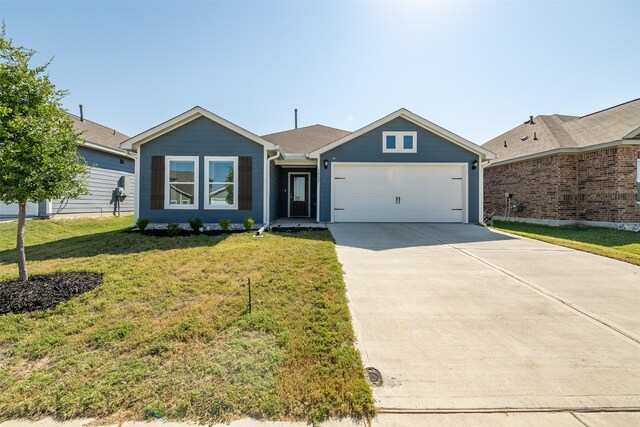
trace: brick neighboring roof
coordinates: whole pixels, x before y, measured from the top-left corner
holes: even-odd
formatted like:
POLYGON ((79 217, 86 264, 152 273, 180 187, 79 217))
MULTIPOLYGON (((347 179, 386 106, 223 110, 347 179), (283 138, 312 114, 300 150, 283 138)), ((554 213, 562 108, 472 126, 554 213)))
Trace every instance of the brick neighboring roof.
POLYGON ((129 138, 128 136, 116 131, 113 129, 85 119, 81 122, 80 117, 70 113, 67 113, 72 120, 74 127, 77 131, 82 132, 82 137, 89 142, 111 148, 121 150, 119 144, 129 138))
POLYGON ((541 115, 534 117, 534 124, 524 123, 483 144, 484 148, 492 151, 498 155, 497 162, 505 161, 538 154, 557 149, 583 149, 592 146, 635 137, 632 133, 640 128, 640 98, 580 117, 563 115, 541 115), (503 147, 506 140, 507 147, 503 147), (523 136, 528 138, 522 141, 523 136))
POLYGON ((308 153, 326 145, 351 133, 352 132, 320 125, 309 126, 275 133, 262 136, 263 139, 278 145, 283 149, 285 153, 308 153))

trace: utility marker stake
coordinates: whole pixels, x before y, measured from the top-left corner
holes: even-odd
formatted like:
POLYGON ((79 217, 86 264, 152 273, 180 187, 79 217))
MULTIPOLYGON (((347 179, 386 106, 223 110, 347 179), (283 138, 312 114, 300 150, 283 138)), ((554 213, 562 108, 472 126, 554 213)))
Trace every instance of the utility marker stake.
POLYGON ((249 277, 248 279, 248 312, 251 313, 252 311, 252 307, 251 290, 251 281, 249 277))

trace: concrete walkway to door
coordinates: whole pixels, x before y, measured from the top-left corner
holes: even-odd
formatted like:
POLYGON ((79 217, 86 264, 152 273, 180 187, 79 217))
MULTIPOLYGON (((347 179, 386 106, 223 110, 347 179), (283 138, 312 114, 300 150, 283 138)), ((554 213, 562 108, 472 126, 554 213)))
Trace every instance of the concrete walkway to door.
POLYGON ((331 224, 330 228, 336 240, 338 256, 343 266, 358 343, 365 365, 377 368, 383 376, 384 385, 373 389, 377 407, 436 411, 537 410, 635 410, 640 406, 640 267, 586 253, 497 232, 475 225, 449 224, 331 224))

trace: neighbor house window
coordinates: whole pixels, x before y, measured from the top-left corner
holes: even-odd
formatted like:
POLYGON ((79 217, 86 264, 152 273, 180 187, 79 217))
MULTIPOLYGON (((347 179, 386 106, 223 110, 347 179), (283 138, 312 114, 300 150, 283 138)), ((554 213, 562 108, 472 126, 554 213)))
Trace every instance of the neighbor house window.
POLYGON ((238 180, 238 157, 205 157, 205 208, 210 209, 237 209, 238 205, 238 190, 237 186, 238 180))
POLYGON ((636 195, 637 202, 639 202, 640 204, 640 159, 638 159, 637 162, 637 177, 636 181, 637 181, 636 185, 637 189, 637 197, 636 195))
POLYGON ((165 159, 165 174, 166 178, 165 187, 165 209, 198 209, 198 157, 175 156, 171 157, 167 156, 165 159))
POLYGON ((417 153, 417 132, 410 131, 398 132, 383 132, 383 153, 417 153))

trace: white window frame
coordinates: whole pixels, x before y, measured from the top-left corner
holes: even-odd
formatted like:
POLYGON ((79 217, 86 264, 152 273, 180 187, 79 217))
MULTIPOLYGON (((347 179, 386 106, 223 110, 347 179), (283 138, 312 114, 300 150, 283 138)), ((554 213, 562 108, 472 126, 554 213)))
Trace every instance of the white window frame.
POLYGON ((199 206, 199 156, 165 156, 165 194, 164 209, 181 209, 196 210, 199 206), (170 204, 170 161, 192 161, 194 164, 194 204, 170 204))
POLYGON ((382 149, 383 153, 417 153, 417 131, 386 131, 382 133, 382 149), (396 136, 396 149, 388 149, 386 143, 387 136, 396 136), (404 136, 412 136, 413 144, 411 149, 404 149, 404 136))
MULTIPOLYGON (((636 179, 636 190, 638 187, 638 183, 640 183, 640 157, 638 160, 637 158, 636 171, 637 176, 636 179)), ((640 191, 638 191, 636 198, 636 203, 639 204, 640 204, 640 191)))
MULTIPOLYGON (((204 209, 211 210, 238 210, 238 192, 239 188, 238 165, 238 156, 205 156, 204 159, 205 176, 204 185, 204 195, 205 193, 204 209), (226 161, 224 162, 232 161, 234 165, 234 196, 233 205, 229 205, 223 206, 210 204, 209 193, 209 163, 212 161, 226 161)), ((228 184, 220 182, 216 184, 228 184)))

